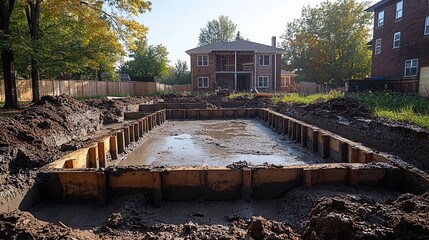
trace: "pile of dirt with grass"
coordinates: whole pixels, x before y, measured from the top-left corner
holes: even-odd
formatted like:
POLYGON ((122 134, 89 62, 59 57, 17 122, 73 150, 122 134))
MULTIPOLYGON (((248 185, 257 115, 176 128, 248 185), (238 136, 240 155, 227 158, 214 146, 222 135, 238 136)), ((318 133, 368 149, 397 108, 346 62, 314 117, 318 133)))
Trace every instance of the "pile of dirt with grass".
POLYGON ((399 197, 396 200, 382 204, 380 203, 372 204, 354 199, 340 198, 331 198, 323 199, 310 213, 309 219, 304 228, 303 239, 393 239, 429 239, 429 193, 420 196, 416 195, 406 194, 399 197))

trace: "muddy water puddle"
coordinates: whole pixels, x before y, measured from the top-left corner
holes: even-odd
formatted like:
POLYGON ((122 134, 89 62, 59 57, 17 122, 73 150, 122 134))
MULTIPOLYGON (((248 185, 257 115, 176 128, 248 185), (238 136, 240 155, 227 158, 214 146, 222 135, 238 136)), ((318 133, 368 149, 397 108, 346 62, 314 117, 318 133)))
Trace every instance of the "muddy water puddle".
POLYGON ((225 166, 234 162, 243 161, 256 165, 266 163, 278 165, 291 165, 316 163, 319 160, 315 156, 303 149, 297 144, 278 134, 270 130, 260 122, 256 120, 210 120, 206 121, 169 121, 149 133, 142 144, 132 152, 125 157, 119 164, 120 166, 141 165, 166 166, 225 166))

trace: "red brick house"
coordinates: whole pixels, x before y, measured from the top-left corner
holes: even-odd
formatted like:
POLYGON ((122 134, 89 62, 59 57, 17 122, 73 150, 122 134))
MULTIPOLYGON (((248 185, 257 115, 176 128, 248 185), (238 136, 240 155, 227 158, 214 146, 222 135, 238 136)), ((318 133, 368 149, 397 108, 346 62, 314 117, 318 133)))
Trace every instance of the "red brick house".
POLYGON ((281 70, 281 77, 280 84, 280 88, 279 90, 283 92, 296 92, 297 90, 297 86, 295 83, 295 79, 298 75, 289 71, 283 70, 281 70))
POLYGON ((391 79, 402 79, 406 78, 419 79, 422 70, 429 70, 429 0, 383 0, 365 10, 369 12, 374 12, 374 21, 372 47, 373 52, 372 61, 372 77, 391 79))
POLYGON ((274 91, 279 91, 281 87, 281 55, 284 50, 275 47, 276 43, 275 37, 273 37, 271 46, 244 40, 238 40, 231 42, 218 42, 209 44, 186 51, 191 57, 191 71, 192 87, 193 91, 213 91, 216 89, 228 89, 238 91, 249 91, 253 88, 263 92, 274 91))

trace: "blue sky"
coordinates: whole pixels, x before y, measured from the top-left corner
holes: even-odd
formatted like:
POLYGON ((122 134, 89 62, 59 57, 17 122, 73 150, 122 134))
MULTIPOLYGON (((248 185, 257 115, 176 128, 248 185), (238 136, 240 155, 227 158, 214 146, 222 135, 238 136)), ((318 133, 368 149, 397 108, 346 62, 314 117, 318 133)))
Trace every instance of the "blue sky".
MULTIPOLYGON (((300 17, 302 7, 307 5, 316 6, 322 0, 210 0, 152 0, 152 11, 141 15, 138 19, 138 21, 149 27, 148 40, 150 44, 154 45, 161 44, 167 47, 169 54, 170 65, 174 65, 177 59, 186 60, 189 64, 189 56, 184 52, 197 46, 200 29, 205 27, 207 22, 217 18, 221 15, 226 15, 235 23, 242 36, 254 42, 270 45, 272 36, 276 36, 279 43, 280 37, 285 30, 287 22, 300 17)), ((378 1, 376 0, 371 1, 372 4, 378 1)))

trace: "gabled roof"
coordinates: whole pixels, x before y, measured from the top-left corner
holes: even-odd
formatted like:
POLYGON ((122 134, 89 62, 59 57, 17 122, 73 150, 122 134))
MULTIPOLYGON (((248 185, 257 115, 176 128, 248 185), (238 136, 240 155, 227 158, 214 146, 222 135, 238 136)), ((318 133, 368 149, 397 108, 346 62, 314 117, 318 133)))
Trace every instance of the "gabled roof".
POLYGON ((376 8, 380 7, 385 4, 389 2, 391 0, 384 0, 380 1, 371 6, 364 11, 370 12, 373 12, 376 8))
POLYGON ((231 42, 222 42, 224 41, 212 43, 206 45, 191 49, 185 52, 188 54, 197 53, 209 53, 215 51, 250 51, 272 53, 281 53, 285 51, 279 48, 268 45, 261 44, 249 41, 243 40, 238 40, 231 42))

